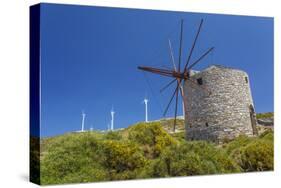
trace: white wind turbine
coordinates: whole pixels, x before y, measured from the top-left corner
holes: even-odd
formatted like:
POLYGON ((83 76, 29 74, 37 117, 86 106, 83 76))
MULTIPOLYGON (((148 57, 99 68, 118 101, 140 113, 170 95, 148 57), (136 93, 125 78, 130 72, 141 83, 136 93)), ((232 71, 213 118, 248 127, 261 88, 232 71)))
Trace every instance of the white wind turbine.
POLYGON ((115 113, 113 108, 112 106, 111 113, 111 129, 113 132, 114 128, 114 115, 115 113))
POLYGON ((143 103, 145 104, 145 121, 147 124, 148 120, 148 100, 145 96, 143 103))
POLYGON ((82 111, 82 117, 81 128, 81 132, 84 132, 84 127, 85 119, 86 113, 85 115, 84 111, 82 111))

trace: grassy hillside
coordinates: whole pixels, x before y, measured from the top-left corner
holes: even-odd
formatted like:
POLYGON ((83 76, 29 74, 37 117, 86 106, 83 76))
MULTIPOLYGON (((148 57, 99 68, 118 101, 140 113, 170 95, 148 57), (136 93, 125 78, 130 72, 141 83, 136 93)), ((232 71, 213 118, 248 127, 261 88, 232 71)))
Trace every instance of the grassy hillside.
POLYGON ((257 119, 269 118, 273 118, 274 117, 274 113, 272 112, 268 112, 266 113, 259 113, 256 115, 257 119))
POLYGON ((273 132, 269 131, 264 133, 257 138, 250 138, 242 136, 230 142, 219 146, 211 143, 200 141, 184 141, 184 132, 169 134, 166 130, 172 124, 169 122, 163 127, 160 122, 154 122, 150 123, 139 123, 120 131, 104 133, 96 132, 71 133, 41 140, 41 150, 40 154, 41 166, 41 184, 57 184, 117 180, 180 176, 210 174, 233 173, 241 172, 273 170, 273 132))

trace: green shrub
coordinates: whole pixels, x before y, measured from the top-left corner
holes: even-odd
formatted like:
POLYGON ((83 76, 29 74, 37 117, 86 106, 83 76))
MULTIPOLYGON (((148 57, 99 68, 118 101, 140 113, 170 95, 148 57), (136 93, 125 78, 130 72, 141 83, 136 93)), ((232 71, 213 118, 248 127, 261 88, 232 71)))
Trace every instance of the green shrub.
POLYGON ((250 138, 244 135, 240 135, 240 136, 231 141, 222 147, 226 148, 225 149, 227 153, 231 155, 235 150, 245 146, 251 142, 252 138, 250 138))
POLYGON ((98 181, 107 180, 105 168, 99 163, 100 154, 99 147, 99 142, 94 138, 90 135, 86 134, 77 135, 73 134, 57 139, 61 142, 54 142, 51 149, 45 150, 44 154, 41 159, 41 183, 44 184, 71 183, 85 182, 92 181, 98 181))
POLYGON ((250 138, 245 136, 241 136, 237 138, 231 142, 226 146, 226 150, 229 154, 240 166, 243 171, 258 171, 273 170, 273 132, 271 131, 267 131, 263 133, 257 138, 250 138))
POLYGON ((30 136, 30 181, 34 182, 35 183, 40 184, 40 139, 38 137, 30 136))
POLYGON ((119 172, 126 170, 131 170, 142 167, 145 163, 145 158, 143 157, 142 152, 139 147, 135 144, 131 142, 125 141, 127 142, 119 141, 107 140, 102 143, 104 157, 103 164, 104 164, 106 168, 113 169, 119 172))
POLYGON ((241 148, 236 151, 236 159, 239 164, 244 171, 262 171, 273 170, 273 162, 274 164, 273 157, 273 142, 272 142, 268 140, 256 140, 241 148))
POLYGON ((274 134, 272 130, 267 130, 264 132, 260 135, 259 134, 259 138, 272 141, 273 143, 274 138, 274 134))
MULTIPOLYGON (((73 133, 40 140, 41 145, 40 152, 40 169, 41 175, 40 180, 42 184, 54 184, 118 180, 143 178, 164 177, 211 174, 226 173, 231 173, 243 171, 258 171, 273 170, 273 142, 274 136, 273 131, 268 130, 257 137, 240 136, 231 141, 228 141, 222 145, 201 141, 188 141, 184 140, 184 132, 170 135, 161 127, 160 123, 141 123, 118 132, 101 133, 96 132, 73 133)), ((35 169, 39 168, 38 162, 39 158, 39 153, 34 150, 31 154, 31 161, 35 169)), ((34 142, 31 149, 36 146, 38 146, 38 142, 34 142)), ((38 176, 33 178, 39 181, 38 176)))
POLYGON ((70 173, 66 176, 63 178, 63 182, 61 183, 74 183, 83 182, 81 183, 93 182, 110 180, 108 177, 107 172, 106 170, 98 166, 97 165, 96 167, 91 165, 83 168, 77 172, 70 173))
POLYGON ((185 132, 184 131, 182 132, 177 132, 172 134, 171 136, 179 142, 181 143, 186 142, 185 137, 185 132))
POLYGON ((140 123, 134 126, 129 128, 128 133, 129 137, 128 135, 129 140, 130 140, 139 144, 142 145, 147 157, 151 156, 153 158, 157 157, 162 152, 164 148, 171 145, 176 144, 176 140, 167 133, 162 127, 159 122, 154 122, 156 123, 140 123))
POLYGON ((106 133, 104 138, 110 140, 121 140, 122 139, 122 135, 118 132, 115 132, 111 131, 107 133, 106 133))
POLYGON ((101 159, 104 167, 105 166, 107 170, 108 168, 109 175, 111 179, 131 179, 136 177, 137 176, 136 172, 140 169, 144 167, 146 164, 146 160, 142 152, 139 147, 139 146, 134 143, 127 141, 119 141, 107 140, 103 142, 102 146, 103 150, 103 155, 102 153, 103 158, 101 159))
POLYGON ((239 172, 240 170, 237 164, 221 149, 214 147, 214 145, 206 142, 191 142, 180 145, 168 147, 165 151, 161 153, 160 158, 153 168, 154 168, 154 174, 157 176, 177 176, 196 175, 207 174, 222 173, 239 172))

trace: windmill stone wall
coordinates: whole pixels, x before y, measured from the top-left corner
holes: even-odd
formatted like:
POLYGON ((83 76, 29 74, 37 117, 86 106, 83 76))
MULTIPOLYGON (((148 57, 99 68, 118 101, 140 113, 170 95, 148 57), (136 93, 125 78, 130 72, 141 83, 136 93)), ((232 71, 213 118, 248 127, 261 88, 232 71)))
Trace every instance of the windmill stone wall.
POLYGON ((216 142, 220 142, 225 139, 232 139, 242 134, 250 136, 257 134, 256 127, 256 120, 253 105, 252 95, 251 94, 248 74, 243 71, 216 65, 213 65, 200 72, 191 72, 190 78, 192 82, 185 81, 184 85, 185 115, 186 139, 189 140, 209 140, 216 142))

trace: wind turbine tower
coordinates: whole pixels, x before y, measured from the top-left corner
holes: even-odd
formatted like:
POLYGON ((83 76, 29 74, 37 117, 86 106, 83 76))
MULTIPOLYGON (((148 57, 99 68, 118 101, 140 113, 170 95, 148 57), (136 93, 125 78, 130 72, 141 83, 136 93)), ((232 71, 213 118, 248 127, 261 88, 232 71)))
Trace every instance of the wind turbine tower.
POLYGON ((112 106, 111 113, 111 129, 113 132, 114 128, 114 115, 115 113, 113 108, 112 106))
POLYGON ((84 132, 84 128, 85 118, 86 115, 83 110, 82 115, 82 119, 81 128, 81 132, 84 132))
POLYGON ((148 99, 145 97, 144 101, 143 101, 145 105, 145 121, 147 124, 148 120, 148 99))

